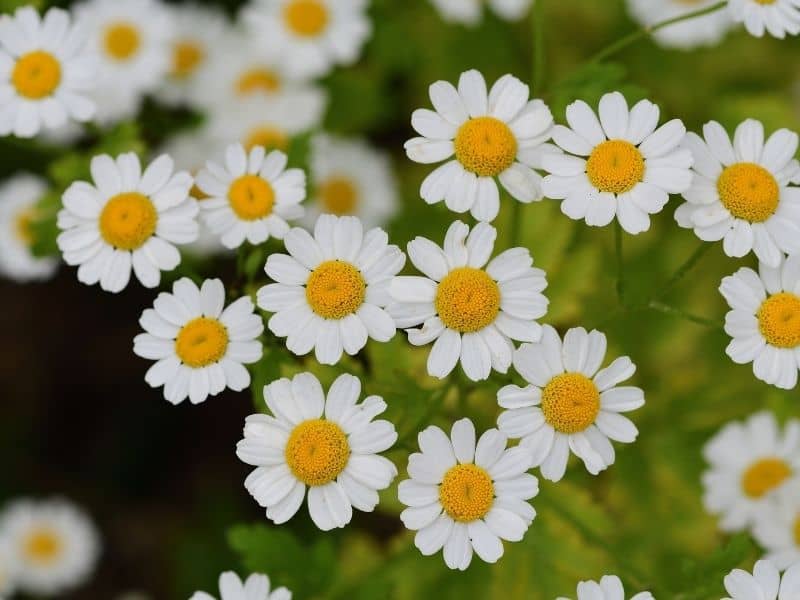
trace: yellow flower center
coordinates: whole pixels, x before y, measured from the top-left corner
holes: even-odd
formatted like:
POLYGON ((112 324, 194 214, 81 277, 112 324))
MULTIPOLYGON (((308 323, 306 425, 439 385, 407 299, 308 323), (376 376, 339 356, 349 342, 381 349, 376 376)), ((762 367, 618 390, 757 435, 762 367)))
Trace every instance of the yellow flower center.
POLYGON ((353 214, 356 208, 358 197, 358 192, 356 187, 350 179, 343 177, 332 177, 319 186, 319 195, 325 213, 334 214, 340 216, 353 214))
POLYGON ((45 51, 38 50, 23 55, 17 60, 11 75, 12 82, 19 95, 29 99, 36 100, 49 96, 55 91, 61 80, 61 66, 59 61, 51 54, 45 51))
POLYGON ((33 226, 35 219, 35 211, 32 209, 26 209, 18 213, 16 217, 15 229, 19 240, 29 247, 35 243, 35 234, 33 226))
POLYGON ((773 4, 778 0, 755 0, 756 3, 764 5, 769 5, 773 4))
POLYGON ((792 293, 783 292, 771 296, 764 301, 757 314, 760 331, 770 345, 780 348, 795 348, 800 346, 800 297, 792 293))
POLYGON ((137 28, 132 24, 125 22, 118 22, 111 25, 106 29, 104 39, 104 44, 106 52, 115 60, 120 61, 126 61, 132 58, 137 52, 141 43, 140 34, 137 28))
POLYGON ((366 283, 362 274, 356 267, 349 263, 336 260, 322 262, 310 275, 306 287, 306 298, 313 311, 320 316, 327 319, 340 319, 355 312, 363 303, 366 293, 366 283))
POLYGON ((329 20, 329 15, 326 6, 319 0, 292 0, 284 7, 284 19, 289 29, 298 36, 309 37, 317 36, 323 32, 327 25, 329 20))
POLYGON ((717 182, 717 187, 721 202, 734 217, 753 222, 764 222, 775 213, 779 202, 780 192, 777 181, 769 171, 759 165, 751 163, 738 163, 724 169, 717 182))
POLYGON ((243 73, 236 81, 236 91, 239 96, 246 96, 256 92, 272 93, 276 92, 280 89, 281 85, 280 79, 275 72, 265 68, 254 68, 243 73))
POLYGON ((235 214, 241 219, 247 221, 253 221, 266 217, 272 213, 275 200, 275 193, 270 183, 256 175, 245 175, 234 180, 229 189, 228 196, 231 207, 235 214))
POLYGON ((37 563, 49 563, 57 559, 62 551, 63 545, 59 535, 54 531, 48 528, 42 527, 34 531, 27 536, 24 543, 24 555, 29 561, 37 563))
POLYGON ((791 475, 791 470, 788 464, 784 460, 777 458, 766 458, 753 463, 744 473, 742 477, 742 487, 746 495, 751 498, 758 499, 779 486, 791 475))
POLYGON ((499 286, 485 271, 470 267, 463 267, 452 270, 438 285, 435 300, 435 307, 440 318, 446 327, 463 333, 481 330, 494 321, 500 309, 501 298, 499 286))
POLYGON ((497 176, 512 165, 517 154, 517 140, 510 128, 502 121, 493 117, 479 117, 466 121, 459 129, 454 140, 455 154, 457 159, 465 169, 482 177, 490 177, 497 176))
POLYGON ((439 500, 444 510, 453 520, 464 523, 473 521, 483 518, 492 507, 494 498, 494 486, 491 478, 485 470, 475 464, 459 464, 450 468, 445 474, 439 489, 439 500))
POLYGON ((794 532, 793 530, 794 536, 795 544, 800 547, 800 514, 799 514, 794 524, 794 532))
POLYGON ((183 364, 193 368, 202 368, 217 362, 223 358, 227 350, 229 342, 229 336, 226 327, 218 320, 204 317, 200 317, 193 320, 184 325, 178 334, 175 343, 176 354, 183 364))
POLYGON ((629 142, 622 140, 608 140, 596 146, 589 157, 586 167, 588 178, 592 185, 601 192, 620 194, 631 190, 635 185, 643 180, 645 169, 645 163, 644 158, 638 148, 629 142))
POLYGON ((135 250, 142 246, 154 233, 156 229, 158 217, 157 211, 149 198, 137 192, 129 192, 116 195, 109 200, 101 213, 99 221, 99 229, 104 240, 110 245, 123 250, 135 250))
POLYGON ((541 405, 546 421, 557 431, 568 434, 581 432, 593 424, 600 410, 600 393, 594 382, 584 375, 579 373, 563 373, 552 378, 542 391, 542 398, 541 405))
POLYGON ((322 419, 311 419, 298 424, 290 434, 285 450, 286 461, 293 474, 302 482, 310 486, 318 486, 327 484, 334 480, 346 468, 350 455, 350 446, 346 435, 338 424, 322 419))
POLYGON ((176 42, 173 47, 173 55, 172 76, 179 79, 186 79, 195 72, 205 59, 205 51, 202 45, 193 40, 186 39, 176 42))
POLYGON ((255 127, 247 134, 244 141, 244 145, 248 152, 256 146, 263 146, 267 151, 276 149, 281 150, 287 150, 289 143, 289 138, 285 131, 269 125, 255 127))

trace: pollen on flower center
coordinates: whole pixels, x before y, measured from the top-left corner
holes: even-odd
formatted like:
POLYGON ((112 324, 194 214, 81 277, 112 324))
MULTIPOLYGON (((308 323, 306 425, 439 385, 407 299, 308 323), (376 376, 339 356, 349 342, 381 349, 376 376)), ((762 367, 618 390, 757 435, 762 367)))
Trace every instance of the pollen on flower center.
POLYGON ((254 92, 259 91, 269 93, 277 92, 281 86, 280 77, 274 72, 265 68, 255 68, 242 73, 236 81, 236 90, 239 96, 246 96, 254 92))
POLYGON ((798 514, 794 524, 794 531, 793 531, 795 543, 796 545, 800 546, 800 514, 798 514))
POLYGON ((205 58, 205 52, 202 46, 195 41, 189 39, 176 42, 173 48, 173 55, 172 76, 180 79, 184 79, 190 76, 202 63, 205 58))
POLYGON ((126 61, 133 57, 139 49, 141 42, 139 31, 134 25, 126 22, 118 22, 111 25, 106 29, 104 39, 104 46, 107 53, 114 59, 118 61, 126 61))
POLYGON ((453 270, 439 283, 435 299, 435 307, 440 318, 446 327, 463 333, 479 331, 494 321, 500 309, 501 298, 499 286, 485 271, 470 267, 461 267, 453 270))
POLYGON ((273 210, 275 199, 275 193, 270 183, 256 175, 244 175, 233 181, 229 188, 228 197, 231 208, 241 220, 252 221, 269 216, 273 210))
POLYGON ((334 480, 346 467, 351 453, 349 443, 346 435, 339 425, 331 421, 320 419, 312 419, 300 423, 291 431, 285 450, 286 461, 293 474, 302 482, 310 486, 318 486, 327 484, 334 480))
POLYGON ((791 470, 788 464, 784 460, 777 458, 766 458, 753 463, 743 474, 741 483, 745 494, 751 498, 758 499, 779 486, 791 475, 791 470))
POLYGON ((763 222, 773 215, 777 209, 780 197, 780 189, 774 176, 766 169, 754 163, 737 163, 724 169, 717 181, 717 187, 721 202, 734 217, 746 220, 750 222, 763 222))
POLYGON ((770 345, 780 348, 793 348, 800 347, 800 296, 791 293, 783 292, 771 296, 763 302, 757 314, 760 331, 770 345))
POLYGON ((184 325, 178 334, 175 343, 176 354, 182 363, 192 368, 203 368, 219 361, 225 356, 229 342, 229 335, 226 327, 218 320, 204 317, 200 317, 193 320, 184 325))
POLYGON ((366 295, 366 283, 362 274, 356 267, 346 262, 334 260, 321 263, 310 275, 306 285, 306 298, 313 311, 320 316, 326 319, 340 319, 355 312, 363 303, 366 295))
POLYGON ((483 518, 492 507, 494 499, 494 487, 491 477, 484 469, 474 464, 459 464, 450 468, 445 474, 439 489, 439 500, 444 510, 453 520, 464 523, 473 521, 483 518))
POLYGON ((16 217, 15 229, 18 237, 26 246, 32 246, 35 242, 35 235, 33 227, 34 218, 35 218, 33 209, 28 209, 20 212, 16 217))
POLYGON ((333 176, 319 186, 319 195, 325 212, 339 216, 353 214, 356 208, 358 197, 358 192, 356 187, 352 181, 345 177, 339 177, 333 176))
POLYGON ((324 4, 318 0, 292 0, 284 7, 284 19, 289 29, 298 36, 311 37, 319 35, 327 26, 329 19, 328 11, 324 4))
POLYGON ((252 128, 246 136, 243 144, 248 152, 253 148, 257 146, 262 146, 269 151, 274 149, 285 150, 288 148, 289 140, 288 135, 282 130, 270 125, 264 125, 252 128))
POLYGON ((158 219, 157 211, 149 198, 137 192, 129 192, 116 195, 109 200, 101 213, 99 221, 99 229, 104 240, 110 245, 123 250, 135 250, 142 246, 155 232, 158 219))
POLYGON ((24 555, 29 561, 37 563, 49 563, 58 558, 62 551, 62 541, 55 531, 47 528, 41 528, 34 531, 28 535, 24 542, 24 555))
POLYGON ((506 123, 493 117, 478 117, 466 121, 459 129, 454 140, 455 154, 457 159, 465 169, 482 177, 495 177, 511 166, 516 158, 518 146, 516 138, 506 123))
POLYGON ((643 156, 637 147, 625 140, 608 140, 596 146, 589 157, 586 166, 588 179, 595 188, 602 192, 620 194, 631 190, 635 185, 643 180, 645 171, 645 162, 643 156))
POLYGON ((27 99, 37 100, 52 95, 60 83, 62 74, 60 62, 49 52, 38 50, 26 54, 20 57, 14 66, 11 77, 12 83, 19 94, 27 99))
POLYGON ((541 407, 546 420, 556 431, 569 434, 583 431, 593 424, 600 410, 600 393, 594 382, 584 375, 579 373, 563 373, 552 378, 542 391, 541 407))

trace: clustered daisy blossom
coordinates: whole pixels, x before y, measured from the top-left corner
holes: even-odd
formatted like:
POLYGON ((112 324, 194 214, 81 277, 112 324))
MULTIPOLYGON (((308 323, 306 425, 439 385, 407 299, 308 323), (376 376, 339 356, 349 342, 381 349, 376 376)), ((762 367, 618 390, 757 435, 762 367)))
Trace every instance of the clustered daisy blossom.
MULTIPOLYGON (((232 571, 222 572, 219 578, 219 586, 220 600, 291 600, 292 596, 291 592, 284 587, 280 587, 272 590, 269 577, 262 574, 252 574, 243 581, 232 571)), ((214 596, 202 591, 198 591, 193 594, 189 600, 216 600, 214 596)))
POLYGON ((774 565, 767 561, 760 561, 756 563, 752 574, 740 569, 734 569, 724 579, 725 588, 730 597, 722 600, 791 600, 800 597, 800 564, 795 565, 787 570, 782 576, 774 565))
POLYGON ((469 25, 476 25, 481 22, 485 3, 500 18, 510 21, 520 20, 528 11, 534 0, 489 0, 485 2, 478 0, 431 0, 431 2, 439 12, 444 20, 451 22, 469 25))
POLYGON ((750 34, 757 37, 762 37, 766 32, 772 36, 781 39, 785 38, 787 34, 793 36, 800 33, 800 0, 729 0, 727 7, 734 21, 742 23, 750 34))
MULTIPOLYGON (((626 600, 624 588, 622 583, 619 577, 606 575, 599 582, 591 581, 583 581, 578 584, 577 591, 577 600, 626 600)), ((653 595, 649 592, 641 592, 631 597, 631 600, 654 600, 653 595)), ((557 600, 569 600, 562 597, 557 600)))
MULTIPOLYGON (((671 25, 653 33, 653 37, 661 46, 690 49, 700 46, 710 46, 718 44, 733 25, 733 20, 729 12, 724 10, 718 10, 710 14, 671 25)), ((668 19, 679 17, 692 10, 701 10, 717 4, 717 0, 626 0, 633 18, 644 26, 651 26, 668 19)))
MULTIPOLYGON (((770 510, 765 510, 756 515, 752 531, 753 536, 761 547, 765 550, 765 558, 780 569, 785 569, 794 564, 800 564, 800 480, 796 477, 778 489, 772 497, 773 501, 770 510)), ((795 423, 795 430, 800 436, 800 427, 795 423)))

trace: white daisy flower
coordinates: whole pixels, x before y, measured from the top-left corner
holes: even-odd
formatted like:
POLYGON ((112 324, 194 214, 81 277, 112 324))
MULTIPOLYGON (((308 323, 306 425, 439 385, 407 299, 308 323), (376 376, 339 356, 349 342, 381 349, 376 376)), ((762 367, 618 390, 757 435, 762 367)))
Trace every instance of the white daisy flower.
POLYGON ((482 21, 484 5, 490 8, 499 17, 508 21, 517 21, 524 17, 535 0, 489 0, 485 2, 478 0, 430 0, 445 21, 472 26, 478 25, 482 21))
POLYGON ((765 142, 763 124, 749 118, 737 127, 732 144, 727 133, 719 123, 712 121, 703 126, 704 139, 693 133, 686 135, 683 145, 694 155, 694 177, 691 187, 682 194, 687 202, 676 210, 675 219, 681 227, 692 228, 701 240, 714 242, 724 238, 723 249, 728 256, 739 258, 753 251, 760 260, 776 268, 784 252, 791 254, 800 251, 800 188, 787 187, 798 171, 798 162, 794 158, 798 145, 798 135, 784 128, 776 132, 765 142))
POLYGON ((14 592, 16 583, 18 564, 13 549, 10 543, 4 539, 0 539, 0 598, 10 598, 14 592))
POLYGON ((783 39, 788 33, 791 37, 800 33, 800 0, 729 0, 728 9, 734 21, 742 23, 750 34, 757 37, 762 37, 765 32, 776 38, 783 39))
POLYGON ((504 386, 498 393, 498 402, 505 410, 498 418, 498 428, 511 438, 521 438, 520 444, 532 452, 533 466, 540 466, 543 478, 557 482, 564 476, 570 451, 581 459, 589 473, 596 475, 615 462, 615 453, 611 440, 630 444, 637 438, 638 430, 631 421, 620 413, 632 411, 644 405, 644 394, 640 388, 617 385, 633 375, 636 367, 627 356, 618 358, 604 369, 600 369, 605 357, 607 345, 606 336, 598 331, 587 332, 582 328, 569 329, 562 341, 553 327, 545 325, 540 343, 522 345, 514 354, 514 368, 530 384, 523 388, 513 385, 504 386))
POLYGON ((394 464, 379 454, 389 449, 398 438, 393 424, 385 420, 372 420, 386 410, 386 404, 379 396, 369 396, 359 403, 361 384, 358 378, 347 374, 339 375, 325 395, 318 379, 310 373, 300 373, 292 379, 279 379, 264 387, 265 402, 272 415, 256 414, 247 417, 244 429, 244 438, 237 443, 237 456, 245 463, 256 467, 245 481, 245 486, 260 506, 265 507, 267 518, 276 524, 285 523, 297 513, 308 491, 308 511, 317 528, 325 531, 346 526, 351 521, 353 508, 372 513, 379 501, 378 491, 386 489, 398 474, 394 464))
MULTIPOLYGON (((583 581, 578 584, 577 589, 577 600, 625 600, 626 598, 623 585, 619 577, 606 575, 602 577, 599 583, 594 581, 583 581)), ((655 600, 650 592, 642 592, 632 596, 630 600, 655 600)), ((569 600, 566 598, 562 597, 556 600, 569 600)))
POLYGON ((389 302, 389 286, 392 279, 404 266, 405 256, 397 246, 388 244, 388 234, 378 227, 364 232, 359 218, 321 215, 317 221, 313 237, 303 228, 292 228, 283 240, 289 254, 273 254, 268 257, 265 268, 267 275, 276 282, 262 287, 258 292, 258 307, 273 313, 267 326, 277 337, 286 337, 286 347, 296 355, 306 355, 313 349, 318 363, 334 365, 339 361, 343 352, 354 356, 365 346, 368 338, 385 343, 394 337, 396 330, 394 321, 384 309, 389 302))
POLYGON ((165 155, 154 160, 143 173, 139 159, 134 153, 124 153, 114 159, 107 155, 95 156, 91 162, 92 184, 81 181, 73 183, 63 195, 64 209, 58 214, 58 225, 62 232, 56 240, 68 265, 79 265, 78 280, 87 285, 99 283, 103 290, 116 293, 124 289, 130 281, 131 268, 144 287, 153 288, 159 285, 161 272, 175 269, 182 259, 174 244, 189 244, 198 238, 197 202, 188 195, 194 181, 186 171, 173 174, 173 160, 165 155))
POLYGON ((205 280, 200 288, 187 277, 174 282, 172 294, 161 292, 151 308, 144 311, 139 322, 146 333, 137 335, 134 341, 134 353, 143 358, 157 361, 147 372, 144 379, 152 388, 164 386, 164 398, 172 404, 179 404, 188 397, 192 405, 204 402, 209 396, 216 396, 226 388, 241 392, 250 385, 250 375, 243 365, 257 362, 263 355, 262 343, 258 340, 264 329, 261 317, 254 313, 254 304, 248 296, 240 298, 225 308, 225 289, 220 279, 205 280))
POLYGON ((208 197, 200 203, 201 215, 207 227, 214 233, 221 236, 223 246, 232 249, 240 247, 246 240, 252 244, 260 244, 272 237, 282 240, 290 228, 288 221, 303 217, 304 210, 301 204, 306 195, 306 176, 300 168, 286 169, 288 158, 283 152, 275 150, 267 155, 264 146, 255 146, 247 154, 242 144, 234 144, 227 147, 224 167, 210 160, 197 176, 197 187, 208 197))
POLYGON ((365 140, 341 138, 321 133, 312 139, 309 163, 314 194, 311 199, 306 221, 310 227, 320 213, 358 216, 366 226, 383 226, 397 213, 399 201, 398 185, 393 172, 390 157, 386 154, 371 146, 365 140))
POLYGON ((759 266, 759 274, 749 268, 741 268, 734 275, 725 277, 719 288, 732 310, 726 314, 725 330, 733 339, 726 349, 727 353, 736 364, 753 363, 753 373, 760 380, 783 389, 794 389, 797 383, 800 366, 800 255, 795 255, 779 262, 777 268, 771 268, 762 262, 759 266))
POLYGON ((762 511, 756 518, 752 531, 753 536, 758 543, 766 552, 765 559, 773 563, 778 569, 783 570, 796 563, 800 564, 800 480, 795 479, 775 493, 773 504, 769 510, 762 511))
POLYGON ((324 76, 336 65, 349 66, 357 61, 363 45, 372 33, 372 26, 367 15, 367 0, 252 0, 243 11, 244 22, 252 29, 266 56, 275 58, 284 64, 287 72, 296 78, 314 78, 324 76))
POLYGON ((422 184, 420 194, 427 203, 434 204, 444 200, 447 207, 457 213, 470 212, 477 220, 491 222, 499 212, 499 192, 495 178, 518 201, 528 203, 542 198, 541 177, 534 169, 541 168, 543 156, 557 150, 546 142, 551 136, 553 120, 550 110, 540 99, 529 100, 529 87, 512 75, 505 75, 496 82, 488 93, 484 76, 474 69, 460 75, 458 89, 448 82, 438 81, 430 86, 429 95, 435 110, 419 109, 412 114, 412 126, 421 135, 406 142, 405 147, 408 157, 415 162, 429 164, 449 160, 429 175, 422 184))
MULTIPOLYGON (((219 580, 220 600, 291 600, 292 596, 291 592, 284 587, 271 590, 269 577, 261 574, 251 574, 244 582, 233 572, 229 571, 221 574, 219 580)), ((189 600, 216 600, 214 596, 202 591, 198 591, 193 594, 189 600)))
POLYGON ((410 343, 419 346, 435 342, 428 357, 427 368, 429 374, 443 379, 460 363, 468 378, 475 381, 487 379, 492 369, 505 374, 512 362, 513 341, 539 341, 542 327, 535 321, 546 313, 549 300, 541 293, 548 286, 544 270, 532 267, 533 260, 527 248, 511 248, 490 260, 496 237, 496 229, 486 223, 480 223, 471 229, 458 220, 447 229, 443 249, 426 238, 418 237, 408 244, 408 254, 415 267, 426 276, 395 277, 390 289, 393 302, 388 309, 399 329, 406 329, 410 343))
POLYGON ((669 195, 686 191, 692 182, 692 154, 678 146, 687 132, 682 122, 676 118, 658 127, 660 111, 656 105, 644 99, 629 109, 624 96, 617 91, 603 96, 599 104, 598 117, 588 104, 580 100, 568 105, 566 114, 569 127, 558 125, 553 129, 553 140, 569 154, 548 156, 543 159, 544 169, 549 172, 542 185, 545 197, 560 200, 562 213, 575 220, 584 220, 589 226, 607 226, 616 217, 624 230, 631 234, 642 233, 650 228, 650 215, 659 213, 669 201, 669 195))
POLYGON ((33 137, 43 129, 52 130, 65 126, 70 120, 84 122, 92 118, 96 108, 95 103, 86 96, 93 86, 98 65, 87 48, 86 32, 72 24, 69 13, 61 9, 51 7, 42 19, 33 7, 21 7, 12 16, 4 15, 0 19, 0 77, 2 81, 2 100, 0 104, 0 136, 12 134, 25 138, 33 137))
POLYGON ((502 541, 520 542, 537 513, 527 500, 538 495, 538 478, 526 472, 530 467, 530 454, 522 447, 507 448, 507 438, 496 429, 487 430, 476 443, 476 431, 472 422, 465 418, 454 423, 449 437, 440 427, 430 426, 419 434, 418 441, 421 452, 409 455, 408 472, 410 478, 401 482, 398 489, 399 500, 408 507, 400 515, 405 527, 417 531, 414 543, 423 555, 430 556, 442 550, 446 566, 463 571, 469 567, 474 552, 486 563, 496 563, 504 553, 502 541))
MULTIPOLYGON (((652 34, 656 42, 662 46, 687 50, 701 46, 712 46, 718 44, 732 27, 733 22, 727 10, 718 10, 712 13, 674 24, 659 30, 652 34)), ((651 26, 666 20, 685 15, 690 12, 707 8, 717 4, 716 0, 627 0, 628 7, 633 18, 643 26, 651 26)))
POLYGON ((87 0, 74 8, 79 22, 90 34, 89 47, 99 59, 99 70, 94 98, 98 106, 96 120, 104 125, 134 116, 139 108, 143 95, 156 89, 161 85, 171 66, 171 56, 170 45, 174 31, 172 16, 164 4, 156 0, 87 0))
POLYGON ((14 560, 18 566, 15 582, 20 590, 33 595, 50 595, 61 594, 84 583, 94 570, 100 552, 99 537, 94 525, 85 513, 72 504, 62 500, 35 501, 31 500, 20 500, 9 505, 0 515, 0 537, 10 545, 14 560))
POLYGON ((720 526, 723 531, 730 532, 741 531, 751 526, 756 518, 762 511, 771 510, 771 502, 776 492, 800 473, 800 421, 791 420, 781 432, 774 416, 770 413, 762 412, 751 416, 744 423, 732 422, 723 427, 704 447, 704 456, 710 467, 703 475, 702 480, 705 491, 703 500, 706 510, 720 517, 720 526))
POLYGON ((800 596, 800 564, 794 565, 781 576, 775 566, 768 561, 757 561, 752 575, 742 569, 734 569, 724 579, 725 589, 731 597, 722 600, 794 600, 800 596))
POLYGON ((4 276, 19 282, 25 282, 50 279, 58 269, 58 260, 51 258, 40 258, 33 255, 31 248, 35 242, 36 236, 33 226, 37 216, 37 204, 48 189, 45 181, 32 175, 18 174, 0 185, 0 275, 4 276))

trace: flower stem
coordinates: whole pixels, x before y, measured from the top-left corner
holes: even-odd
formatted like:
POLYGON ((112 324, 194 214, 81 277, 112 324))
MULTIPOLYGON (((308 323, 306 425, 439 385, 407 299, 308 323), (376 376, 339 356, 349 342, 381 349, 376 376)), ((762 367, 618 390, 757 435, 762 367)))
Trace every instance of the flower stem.
POLYGON ((664 298, 682 279, 706 254, 710 248, 712 244, 702 241, 700 245, 692 254, 676 271, 668 281, 655 296, 656 300, 664 298))
POLYGON ((714 329, 722 329, 722 325, 718 322, 686 312, 682 310, 660 302, 653 299, 648 305, 648 308, 664 314, 677 317, 701 325, 714 329))
POLYGON ((512 199, 511 226, 511 237, 510 248, 512 248, 520 246, 522 229, 522 208, 523 204, 515 199, 512 199))
POLYGON ((618 299, 621 305, 625 306, 625 292, 624 269, 624 264, 622 243, 622 229, 618 220, 615 220, 615 224, 614 228, 615 234, 615 249, 617 272, 617 279, 616 288, 618 299))

